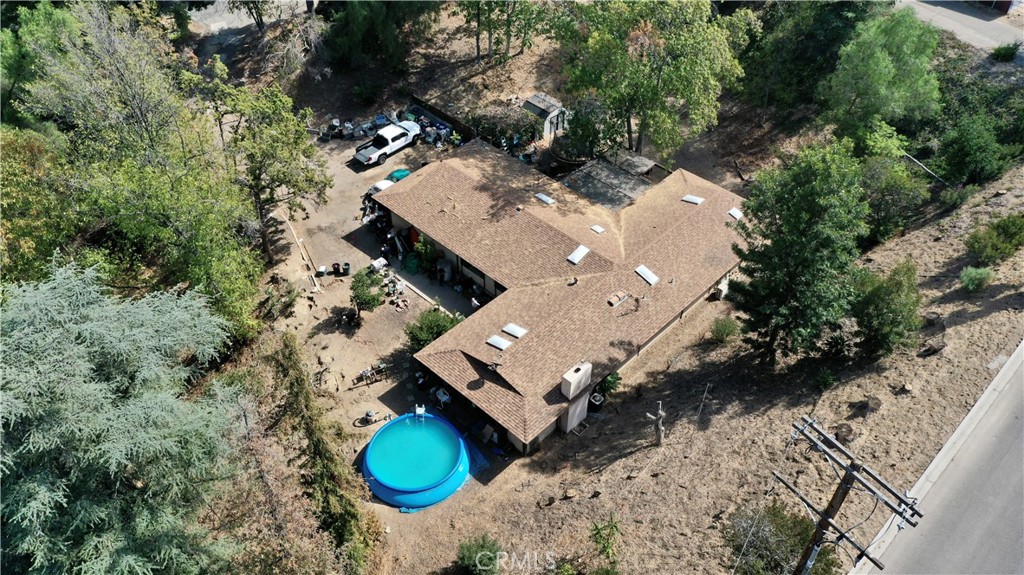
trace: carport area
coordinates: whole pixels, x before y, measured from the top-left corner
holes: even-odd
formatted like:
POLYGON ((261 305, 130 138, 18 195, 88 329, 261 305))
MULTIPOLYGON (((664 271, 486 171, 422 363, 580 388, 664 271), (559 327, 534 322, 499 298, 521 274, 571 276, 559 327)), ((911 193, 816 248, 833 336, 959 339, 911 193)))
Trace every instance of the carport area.
MULTIPOLYGON (((327 203, 305 202, 306 212, 284 226, 282 238, 292 245, 288 264, 296 270, 292 277, 304 287, 312 288, 307 278, 323 265, 327 274, 316 278, 320 290, 300 298, 294 321, 308 321, 311 326, 311 335, 303 344, 316 364, 313 370, 329 369, 324 386, 334 406, 327 416, 346 425, 354 424, 371 409, 382 417, 387 413, 400 414, 410 411, 413 405, 429 401, 428 392, 415 385, 416 365, 405 348, 404 326, 437 301, 447 310, 467 315, 473 311, 469 300, 423 273, 411 274, 404 271, 397 256, 390 256, 391 272, 406 286, 403 298, 409 301, 405 308, 391 304, 392 298, 372 312, 363 312, 357 325, 348 324, 343 319, 350 306, 350 276, 381 256, 381 245, 370 226, 362 224, 362 197, 371 186, 395 170, 405 168, 413 171, 452 152, 423 144, 402 149, 382 166, 365 167, 351 162, 358 141, 334 139, 315 143, 327 156, 328 171, 335 181, 327 192, 327 203), (381 363, 389 365, 387 376, 369 384, 355 382, 363 370, 381 363), (333 263, 350 263, 351 275, 336 276, 331 269, 333 263)), ((282 220, 287 214, 283 207, 274 212, 282 220)))

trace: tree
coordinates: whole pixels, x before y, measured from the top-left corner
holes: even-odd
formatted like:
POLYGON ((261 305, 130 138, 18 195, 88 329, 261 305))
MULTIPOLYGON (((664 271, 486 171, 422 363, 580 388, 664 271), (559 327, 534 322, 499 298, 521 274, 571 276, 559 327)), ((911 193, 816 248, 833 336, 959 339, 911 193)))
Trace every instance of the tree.
POLYGON ((36 78, 42 65, 40 55, 56 53, 62 39, 77 34, 79 27, 74 17, 66 10, 56 8, 47 0, 33 7, 19 6, 16 11, 18 24, 16 31, 6 28, 0 31, 0 97, 2 97, 2 116, 5 123, 11 123, 18 113, 13 103, 22 99, 24 86, 36 78))
POLYGON ((828 106, 830 119, 848 134, 867 126, 874 118, 890 121, 906 118, 916 120, 934 115, 939 109, 939 86, 937 78, 931 67, 931 59, 938 42, 938 30, 918 20, 913 9, 907 7, 859 24, 853 39, 840 50, 840 58, 836 69, 822 85, 822 98, 828 106))
POLYGON ((559 152, 567 157, 579 159, 587 159, 596 157, 599 153, 615 145, 616 134, 622 132, 613 127, 610 115, 594 92, 591 90, 573 98, 568 104, 568 108, 573 111, 572 119, 559 143, 559 152))
POLYGON ((317 9, 332 23, 324 43, 333 61, 339 66, 355 68, 362 67, 368 59, 380 61, 392 69, 402 69, 410 47, 424 36, 427 29, 440 16, 441 2, 434 0, 418 2, 391 2, 379 0, 370 0, 360 2, 320 3, 317 9))
POLYGON ((157 153, 181 117, 184 107, 165 71, 162 55, 168 51, 165 43, 151 29, 140 26, 128 10, 96 3, 84 3, 71 5, 71 12, 79 27, 64 34, 56 47, 38 42, 29 45, 39 59, 37 78, 26 84, 25 109, 42 116, 59 119, 63 124, 79 130, 84 142, 103 155, 147 155, 146 160, 156 163, 157 153))
POLYGON ((368 267, 353 275, 351 286, 351 301, 357 312, 361 314, 362 311, 372 311, 381 305, 381 291, 377 282, 368 273, 368 267))
POLYGON ((724 87, 743 75, 733 49, 738 45, 737 30, 756 28, 756 20, 747 9, 727 18, 713 16, 711 2, 697 2, 602 2, 562 5, 556 34, 566 55, 565 61, 569 91, 577 95, 592 90, 624 130, 629 148, 641 151, 647 137, 662 154, 667 154, 683 143, 679 117, 684 104, 688 127, 694 135, 717 123, 718 99, 724 87), (640 119, 634 146, 634 118, 640 119), (727 23, 727 19, 747 23, 740 27, 727 23))
MULTIPOLYGON (((804 548, 814 534, 814 523, 804 515, 790 512, 777 500, 773 500, 761 510, 745 507, 731 515, 724 531, 724 536, 735 557, 734 573, 742 575, 775 575, 793 572, 804 548)), ((837 575, 842 572, 842 566, 832 547, 822 546, 809 575, 837 575)))
POLYGON ((921 325, 919 310, 922 299, 917 286, 917 267, 909 256, 898 265, 884 278, 867 270, 861 270, 855 274, 858 295, 850 310, 858 325, 857 335, 861 338, 857 346, 868 357, 889 355, 898 348, 912 344, 921 325))
MULTIPOLYGON (((254 333, 255 282, 261 270, 249 247, 254 238, 244 233, 255 219, 244 190, 239 187, 222 148, 214 140, 205 107, 191 108, 169 74, 162 55, 171 51, 157 33, 146 26, 139 13, 100 3, 77 3, 70 7, 82 33, 63 37, 53 53, 39 45, 41 66, 37 78, 25 87, 25 107, 67 128, 66 171, 75 175, 61 186, 79 218, 79 245, 100 250, 148 271, 120 283, 143 286, 187 283, 210 295, 215 309, 231 321, 234 334, 244 338, 254 333)), ((34 215, 56 226, 68 213, 41 209, 34 215)))
POLYGON ((899 159, 890 157, 872 156, 863 159, 861 184, 870 209, 867 219, 869 230, 867 242, 873 244, 885 241, 900 231, 910 220, 913 214, 929 197, 927 183, 910 172, 906 164, 899 159))
POLYGON ((532 45, 534 36, 546 13, 546 8, 543 4, 529 0, 508 0, 497 3, 498 8, 496 18, 500 22, 503 32, 502 46, 506 60, 512 56, 511 51, 514 41, 518 41, 518 49, 515 55, 519 55, 532 45))
MULTIPOLYGON (((504 3, 493 0, 460 0, 452 4, 453 13, 460 15, 472 26, 475 42, 476 63, 481 63, 481 32, 487 31, 487 57, 489 61, 493 58, 495 41, 494 34, 498 27, 501 20, 501 15, 507 8, 504 3)), ((521 46, 525 48, 528 42, 525 35, 521 46)))
POLYGON ((33 131, 2 128, 0 132, 0 144, 4 157, 0 165, 0 211, 4 215, 0 220, 0 280, 7 282, 18 280, 36 280, 45 276, 47 264, 55 251, 65 245, 73 236, 78 218, 65 186, 68 173, 63 159, 41 135, 33 131))
POLYGON ((742 87, 747 98, 764 106, 778 105, 788 109, 813 101, 818 83, 833 71, 841 47, 848 42, 858 24, 890 9, 890 4, 883 2, 850 2, 839 0, 809 2, 766 2, 760 13, 764 32, 742 56, 743 68, 746 72, 742 87))
POLYGON ((228 147, 237 154, 243 170, 245 186, 251 195, 257 218, 263 251, 268 261, 273 262, 267 228, 267 211, 283 201, 292 212, 303 208, 298 199, 306 197, 313 198, 320 202, 326 202, 325 190, 334 182, 327 174, 325 161, 313 144, 305 128, 313 114, 308 108, 295 115, 291 98, 284 94, 278 86, 272 85, 254 94, 240 88, 234 101, 240 119, 228 147))
POLYGON ((203 297, 192 291, 184 294, 155 293, 134 301, 111 296, 95 271, 70 266, 54 269, 52 278, 37 284, 23 284, 5 288, 0 319, 2 383, 2 484, 3 571, 21 573, 196 573, 220 570, 232 551, 227 543, 210 540, 194 520, 229 471, 224 460, 232 448, 237 421, 230 406, 237 402, 232 391, 216 385, 205 395, 189 389, 200 368, 215 358, 226 338, 225 323, 211 314, 203 297))
POLYGON ((275 0, 228 0, 228 9, 233 12, 243 12, 252 19, 261 35, 265 33, 266 29, 265 20, 269 17, 274 17, 280 14, 280 6, 275 0))
POLYGON ((304 367, 301 349, 293 333, 288 333, 282 338, 281 347, 273 356, 277 377, 287 396, 280 415, 304 435, 305 445, 302 449, 300 466, 303 471, 303 483, 307 494, 316 509, 321 528, 330 536, 352 566, 354 572, 362 574, 373 539, 366 524, 362 523, 362 514, 356 498, 352 494, 354 481, 350 466, 339 454, 331 439, 330 429, 325 425, 321 408, 317 406, 309 375, 304 367))
POLYGON ((459 315, 451 315, 439 309, 429 309, 420 314, 416 321, 405 326, 405 332, 410 342, 411 351, 415 353, 421 350, 453 328, 461 322, 463 318, 459 315))
POLYGON ((943 135, 939 153, 945 166, 944 176, 955 182, 974 184, 984 183, 998 178, 1008 166, 1012 157, 1020 152, 1020 147, 1000 144, 996 135, 996 120, 984 110, 960 118, 953 128, 943 135))
POLYGON ((846 314, 855 292, 848 276, 858 254, 857 239, 868 231, 864 221, 868 210, 859 184, 860 170, 848 139, 829 146, 805 148, 786 168, 769 170, 760 174, 749 199, 744 202, 744 217, 736 223, 736 229, 744 243, 733 248, 741 260, 740 271, 746 279, 733 281, 731 286, 750 343, 771 364, 775 363, 779 351, 785 354, 816 349, 823 328, 834 324, 846 314))

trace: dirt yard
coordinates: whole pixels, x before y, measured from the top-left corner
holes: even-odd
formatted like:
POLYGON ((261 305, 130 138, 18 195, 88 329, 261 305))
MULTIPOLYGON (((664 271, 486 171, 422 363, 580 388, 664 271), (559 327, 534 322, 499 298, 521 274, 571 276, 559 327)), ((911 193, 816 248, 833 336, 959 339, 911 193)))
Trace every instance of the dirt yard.
MULTIPOLYGON (((863 258, 868 266, 885 271, 909 253, 918 264, 926 311, 940 312, 943 322, 926 330, 921 337, 941 337, 947 345, 939 354, 922 359, 909 350, 857 371, 841 373, 839 386, 820 395, 797 367, 776 377, 754 369, 742 344, 715 346, 706 339, 713 318, 731 312, 724 302, 706 303, 624 371, 624 386, 598 421, 582 437, 554 435, 538 454, 500 465, 441 505, 412 515, 375 502, 367 503, 388 529, 385 573, 433 573, 450 565, 459 542, 477 533, 488 533, 519 554, 594 559, 587 537, 590 525, 613 514, 624 525, 620 553, 625 573, 727 572, 731 565, 719 531, 730 513, 746 502, 760 502, 774 485, 770 472, 777 469, 823 506, 835 484, 835 477, 822 457, 807 453, 805 444, 789 445, 790 424, 806 413, 828 428, 849 421, 858 437, 850 448, 899 489, 911 487, 1024 334, 1024 253, 997 267, 998 281, 981 294, 967 297, 957 286, 956 276, 965 262, 963 239, 976 221, 983 221, 991 214, 1024 210, 1024 169, 1017 169, 953 216, 899 238, 863 258), (653 448, 651 427, 644 417, 660 399, 669 415, 669 437, 663 448, 653 448), (883 400, 879 411, 862 420, 851 416, 853 405, 871 395, 883 400), (899 391, 908 382, 915 389, 910 395, 899 391)), ((364 326, 354 332, 332 329, 332 308, 347 305, 346 281, 329 279, 313 302, 305 299, 287 328, 308 334, 310 364, 330 364, 337 393, 328 401, 332 416, 351 423, 368 409, 397 412, 408 410, 412 396, 408 357, 391 355, 401 342, 401 326, 428 305, 423 299, 401 314, 386 307, 367 315, 364 326), (351 376, 382 357, 398 363, 396 380, 352 389, 351 376)), ((351 196, 379 175, 354 174, 363 180, 347 192, 332 190, 332 202, 294 226, 314 254, 324 244, 338 245, 339 254, 351 249, 342 239, 354 235, 351 196)), ((881 509, 871 513, 871 501, 858 492, 846 504, 840 521, 846 526, 864 522, 853 534, 861 541, 870 541, 887 516, 881 509)), ((297 271, 296 282, 307 273, 295 249, 281 271, 297 271)), ((773 493, 799 507, 780 485, 773 493)), ((359 262, 360 253, 341 256, 359 262)))
MULTIPOLYGON (((788 444, 791 423, 808 414, 830 429, 841 422, 851 423, 857 436, 850 448, 900 490, 911 487, 1024 335, 1024 251, 997 267, 998 281, 979 295, 964 294, 956 279, 967 258, 963 241, 975 223, 992 215, 1024 211, 1024 168, 1019 167, 950 216, 933 221, 871 252, 863 261, 870 267, 885 271, 909 254, 917 263, 925 302, 921 310, 941 313, 942 321, 922 332, 922 338, 941 338, 947 346, 934 356, 919 358, 912 349, 875 364, 839 374, 840 384, 821 394, 798 365, 775 375, 756 370, 743 344, 713 346, 706 337, 714 318, 732 312, 725 302, 704 303, 623 372, 623 386, 602 413, 603 417, 580 437, 555 433, 535 455, 498 463, 443 504, 415 514, 403 514, 374 500, 366 503, 386 528, 382 573, 443 573, 453 562, 459 541, 483 532, 496 537, 509 551, 539 559, 520 572, 543 572, 546 554, 594 562, 589 526, 614 514, 623 527, 619 552, 623 573, 727 573, 732 566, 720 532, 730 513, 747 503, 760 503, 769 492, 799 509, 799 503, 771 478, 772 469, 780 472, 823 506, 837 479, 823 458, 807 452, 805 444, 788 444), (668 444, 656 449, 646 414, 661 400, 668 414, 668 444), (851 418, 852 405, 871 395, 881 399, 881 409, 865 418, 851 418), (900 393, 905 384, 912 384, 913 393, 900 393)), ((356 173, 347 164, 353 143, 323 144, 335 182, 326 205, 311 205, 308 217, 281 227, 277 273, 305 287, 294 314, 274 327, 298 332, 308 351, 310 368, 330 367, 325 381, 331 418, 351 423, 368 409, 398 414, 420 399, 411 387, 411 360, 398 350, 403 343, 402 326, 430 304, 410 293, 410 309, 400 312, 387 305, 366 315, 357 331, 338 322, 339 311, 348 305, 348 278, 325 277, 315 294, 310 277, 316 266, 348 261, 355 270, 367 264, 377 246, 359 224, 359 198, 370 185, 398 166, 417 167, 432 151, 420 146, 397 155, 384 166, 356 173), (353 388, 352 379, 362 369, 384 358, 396 365, 392 380, 353 388)), ((409 82, 414 91, 453 111, 476 101, 528 96, 535 91, 557 92, 560 80, 552 48, 543 42, 503 68, 473 65, 470 39, 449 36, 417 52, 409 82)), ((764 159, 780 136, 770 130, 759 148, 742 157, 734 146, 725 156, 722 140, 712 136, 693 142, 675 157, 675 164, 734 190, 743 189, 736 168, 748 176, 764 159)), ((343 88, 352 80, 335 78, 299 90, 302 105, 312 105, 319 118, 376 111, 352 107, 343 88)), ((888 516, 859 492, 848 500, 839 519, 859 541, 869 542, 888 516)), ((717 137, 731 138, 743 129, 728 123, 717 137)), ((361 447, 357 441, 347 447, 353 460, 361 447)), ((362 430, 365 443, 374 428, 362 430)))

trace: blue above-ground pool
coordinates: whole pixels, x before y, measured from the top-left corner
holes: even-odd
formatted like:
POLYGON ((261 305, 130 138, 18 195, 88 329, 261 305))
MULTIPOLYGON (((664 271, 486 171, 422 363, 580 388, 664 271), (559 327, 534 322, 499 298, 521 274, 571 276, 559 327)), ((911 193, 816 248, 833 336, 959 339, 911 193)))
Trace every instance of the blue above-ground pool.
POLYGON ((406 414, 386 424, 376 432, 366 449, 363 465, 364 476, 374 494, 390 505, 410 509, 424 508, 442 501, 461 488, 468 476, 470 467, 466 444, 454 427, 445 419, 429 414, 420 415, 406 414))

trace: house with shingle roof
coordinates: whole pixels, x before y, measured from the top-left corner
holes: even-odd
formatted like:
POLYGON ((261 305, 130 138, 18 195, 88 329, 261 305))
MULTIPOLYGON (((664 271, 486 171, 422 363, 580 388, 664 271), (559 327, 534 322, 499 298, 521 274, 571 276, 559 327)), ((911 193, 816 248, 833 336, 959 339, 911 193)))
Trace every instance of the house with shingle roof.
POLYGON ((592 387, 608 374, 628 363, 724 281, 739 263, 731 245, 741 240, 729 224, 740 217, 741 198, 685 170, 676 170, 618 211, 599 205, 483 142, 471 142, 447 159, 429 164, 373 198, 391 212, 394 227, 433 239, 451 267, 472 280, 495 299, 415 355, 419 362, 494 420, 512 444, 527 454, 556 429, 571 431, 585 418, 592 387))

